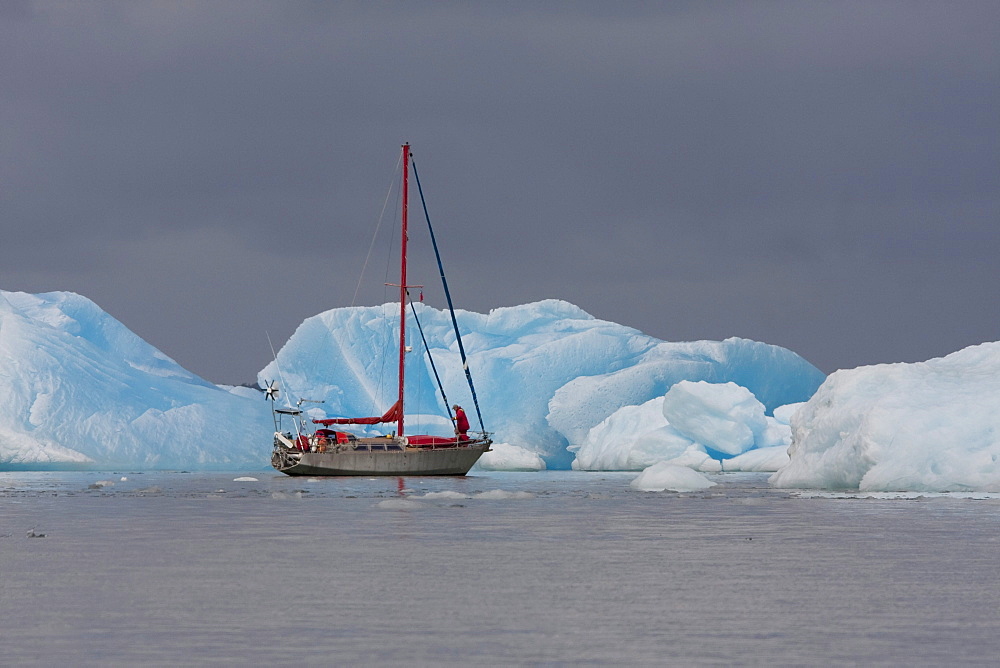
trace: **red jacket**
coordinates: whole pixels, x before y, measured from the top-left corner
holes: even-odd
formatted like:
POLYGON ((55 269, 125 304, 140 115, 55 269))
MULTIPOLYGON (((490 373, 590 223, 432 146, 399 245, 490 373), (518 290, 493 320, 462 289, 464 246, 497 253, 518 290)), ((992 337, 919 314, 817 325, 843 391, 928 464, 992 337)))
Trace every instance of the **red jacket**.
POLYGON ((457 431, 464 433, 468 431, 470 427, 469 421, 463 409, 460 408, 456 410, 456 427, 457 431))

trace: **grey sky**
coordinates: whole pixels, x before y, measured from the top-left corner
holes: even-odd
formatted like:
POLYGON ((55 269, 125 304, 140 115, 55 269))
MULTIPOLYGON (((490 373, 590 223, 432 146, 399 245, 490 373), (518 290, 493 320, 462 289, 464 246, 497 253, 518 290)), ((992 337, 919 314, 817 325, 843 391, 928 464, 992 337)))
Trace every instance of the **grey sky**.
MULTIPOLYGON (((1000 244, 1000 2, 677 2, 669 3, 531 2, 25 2, 2 0, 0 9, 0 290, 71 290, 85 295, 189 369, 219 383, 249 381, 270 359, 267 334, 280 346, 304 317, 349 304, 402 141, 412 144, 458 306, 479 311, 547 298, 565 298, 593 314, 668 340, 751 338, 791 348, 826 371, 869 363, 922 360, 1000 336, 1000 308, 996 305, 1000 244)), ((382 303, 382 287, 363 293, 360 303, 382 303)))

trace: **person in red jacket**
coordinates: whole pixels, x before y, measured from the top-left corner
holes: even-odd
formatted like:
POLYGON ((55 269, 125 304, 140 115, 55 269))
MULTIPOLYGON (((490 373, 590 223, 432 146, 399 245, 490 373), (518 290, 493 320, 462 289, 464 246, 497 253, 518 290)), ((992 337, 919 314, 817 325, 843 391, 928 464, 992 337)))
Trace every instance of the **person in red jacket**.
POLYGON ((466 414, 460 405, 456 404, 453 407, 455 415, 452 419, 455 423, 455 430, 456 434, 460 440, 468 440, 467 433, 470 427, 470 425, 466 414))

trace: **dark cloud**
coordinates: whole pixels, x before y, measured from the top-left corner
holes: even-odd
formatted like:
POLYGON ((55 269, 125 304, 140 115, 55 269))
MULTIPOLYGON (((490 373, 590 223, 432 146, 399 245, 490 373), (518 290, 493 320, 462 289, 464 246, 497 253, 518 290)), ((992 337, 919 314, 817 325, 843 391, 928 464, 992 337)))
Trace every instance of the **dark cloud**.
MULTIPOLYGON (((997 337, 1000 319, 993 307, 1000 246, 1000 34, 996 3, 663 3, 438 3, 219 2, 0 2, 0 227, 0 289, 73 290, 86 295, 190 369, 218 382, 248 380, 268 359, 267 333, 278 345, 310 314, 350 303, 402 142, 412 142, 459 305, 477 311, 549 297, 568 299, 594 314, 670 340, 746 336, 792 348, 826 370, 872 362, 920 360, 997 337)), ((384 260, 360 302, 390 298, 379 284, 384 260)))

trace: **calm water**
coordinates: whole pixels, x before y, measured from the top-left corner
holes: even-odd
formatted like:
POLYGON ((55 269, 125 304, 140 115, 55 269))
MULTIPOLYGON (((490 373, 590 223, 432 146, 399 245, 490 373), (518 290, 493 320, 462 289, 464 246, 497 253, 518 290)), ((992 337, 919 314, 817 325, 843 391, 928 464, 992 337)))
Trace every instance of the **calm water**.
POLYGON ((997 583, 1000 541, 1000 500, 947 497, 874 499, 810 495, 767 488, 765 474, 730 474, 713 477, 720 486, 699 494, 645 493, 628 489, 634 474, 538 473, 482 473, 468 478, 306 479, 263 473, 0 473, 0 662, 8 665, 183 664, 220 663, 298 665, 824 664, 992 665, 1000 654, 1000 587, 997 583), (235 482, 245 474, 259 481, 235 482))

